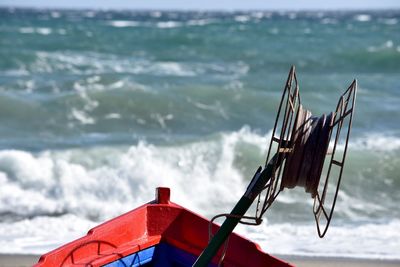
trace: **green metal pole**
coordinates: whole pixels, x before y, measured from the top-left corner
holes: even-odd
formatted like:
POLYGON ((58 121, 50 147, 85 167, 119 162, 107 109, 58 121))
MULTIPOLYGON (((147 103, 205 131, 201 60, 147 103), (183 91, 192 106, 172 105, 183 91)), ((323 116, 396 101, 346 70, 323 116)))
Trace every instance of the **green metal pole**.
POLYGON ((254 176, 246 191, 239 201, 233 209, 230 214, 233 215, 237 215, 237 217, 227 217, 216 234, 205 249, 201 254, 192 267, 206 267, 211 261, 221 246, 232 232, 240 220, 240 216, 244 215, 250 207, 254 200, 262 190, 266 184, 271 178, 274 164, 276 161, 277 153, 271 160, 263 171, 260 166, 254 176))

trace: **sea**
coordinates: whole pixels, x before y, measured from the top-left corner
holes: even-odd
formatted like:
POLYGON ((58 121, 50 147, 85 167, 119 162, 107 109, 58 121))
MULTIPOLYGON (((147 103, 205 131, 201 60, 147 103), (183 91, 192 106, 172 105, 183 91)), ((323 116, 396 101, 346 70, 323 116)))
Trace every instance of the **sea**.
POLYGON ((264 164, 276 114, 289 69, 295 65, 303 105, 317 116, 333 111, 340 96, 355 78, 359 83, 352 131, 340 190, 331 226, 323 240, 318 237, 312 210, 312 197, 301 188, 283 191, 264 216, 261 226, 238 226, 237 232, 260 244, 265 251, 274 255, 327 256, 400 260, 400 10, 362 11, 276 11, 208 12, 204 11, 70 10, 0 8, 0 253, 44 253, 85 234, 91 227, 153 200, 155 188, 159 186, 171 187, 173 201, 208 218, 220 213, 229 212, 245 190, 257 167, 264 164))

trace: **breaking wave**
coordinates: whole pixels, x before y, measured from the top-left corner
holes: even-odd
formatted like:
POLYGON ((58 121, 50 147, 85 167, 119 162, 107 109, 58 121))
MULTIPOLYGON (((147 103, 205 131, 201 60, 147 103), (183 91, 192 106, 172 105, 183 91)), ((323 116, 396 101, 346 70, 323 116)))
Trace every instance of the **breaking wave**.
MULTIPOLYGON (((96 223, 111 218, 136 207, 153 199, 156 186, 166 186, 172 188, 172 200, 196 212, 209 216, 228 211, 244 191, 251 174, 257 167, 257 161, 261 166, 265 152, 265 146, 271 134, 261 135, 245 127, 238 131, 211 136, 204 140, 167 146, 157 146, 142 141, 133 146, 111 147, 97 147, 86 149, 73 149, 35 153, 18 150, 0 150, 0 234, 1 240, 12 240, 11 244, 4 246, 1 252, 24 252, 41 253, 73 238, 83 234, 96 223), (31 238, 25 242, 23 233, 31 238)), ((346 247, 339 251, 331 249, 342 241, 344 237, 358 240, 357 231, 367 232, 371 229, 379 232, 379 239, 374 241, 375 253, 368 257, 381 258, 394 256, 393 249, 399 244, 395 243, 390 248, 383 250, 378 248, 387 241, 389 228, 398 227, 398 222, 390 222, 387 227, 380 227, 373 214, 385 213, 392 208, 383 206, 359 199, 357 195, 350 194, 345 187, 339 196, 337 217, 339 221, 345 218, 356 221, 363 220, 370 223, 356 226, 334 226, 331 230, 326 245, 316 245, 315 230, 312 224, 311 208, 309 196, 299 191, 285 192, 277 199, 276 209, 272 208, 265 227, 239 229, 240 233, 248 235, 258 241, 272 253, 306 255, 310 254, 333 255, 337 253, 343 256, 365 257, 365 249, 360 255, 351 247, 346 247), (285 222, 295 213, 302 210, 309 211, 299 216, 300 220, 311 224, 293 226, 285 222), (288 249, 287 244, 294 245, 288 249)), ((356 139, 352 145, 363 143, 362 139, 356 139)), ((362 148, 366 151, 374 148, 366 145, 362 148)), ((364 233, 361 238, 368 238, 364 233)))

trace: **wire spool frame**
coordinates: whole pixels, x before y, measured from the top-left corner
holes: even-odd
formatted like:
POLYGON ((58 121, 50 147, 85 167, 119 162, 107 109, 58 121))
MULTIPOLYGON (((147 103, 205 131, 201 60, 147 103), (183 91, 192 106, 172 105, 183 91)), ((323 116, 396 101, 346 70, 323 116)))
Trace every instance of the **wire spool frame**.
MULTIPOLYGON (((292 129, 300 107, 301 103, 299 92, 299 88, 294 66, 292 66, 290 70, 282 96, 274 125, 266 159, 265 166, 266 166, 274 154, 278 153, 280 157, 283 157, 281 166, 285 166, 285 158, 284 154, 290 152, 287 140, 290 140, 292 133, 292 129), (275 153, 272 153, 274 149, 275 153)), ((257 218, 261 218, 262 216, 271 205, 280 192, 281 190, 281 178, 283 167, 274 166, 271 179, 265 188, 264 193, 259 195, 256 216, 257 218), (265 198, 261 209, 260 207, 261 198, 265 198)))
POLYGON ((352 123, 357 90, 357 82, 355 79, 350 86, 340 98, 335 111, 331 127, 331 131, 329 139, 333 140, 331 155, 326 156, 327 160, 327 173, 324 179, 319 183, 319 187, 314 199, 313 211, 317 227, 318 235, 322 238, 326 233, 331 221, 338 194, 344 167, 347 152, 348 144, 352 123), (329 181, 337 184, 333 187, 333 191, 329 192, 328 187, 329 181), (336 151, 340 144, 344 151, 336 151), (343 125, 345 127, 343 132, 342 129, 343 125), (331 196, 330 201, 328 198, 331 196))
POLYGON ((311 112, 303 107, 301 103, 297 79, 294 67, 291 67, 278 110, 268 150, 266 164, 271 159, 272 155, 277 154, 281 163, 279 166, 274 166, 271 179, 259 196, 255 217, 260 221, 262 216, 272 204, 281 191, 287 188, 304 187, 306 192, 314 199, 313 212, 319 236, 323 237, 328 229, 333 213, 340 185, 347 149, 354 109, 357 88, 357 84, 355 80, 340 98, 335 111, 318 117, 313 116, 311 112), (344 139, 341 130, 344 125, 346 129, 344 139), (339 146, 344 149, 337 152, 339 146), (265 198, 262 205, 261 198, 265 198))
POLYGON ((281 191, 287 188, 304 187, 314 200, 313 211, 319 236, 323 237, 328 229, 336 202, 345 160, 353 114, 357 87, 355 80, 340 98, 335 112, 319 117, 314 117, 309 110, 305 109, 301 104, 297 79, 294 66, 292 66, 282 96, 268 149, 265 168, 259 167, 255 173, 245 193, 229 214, 221 214, 214 217, 210 222, 209 231, 210 241, 193 266, 207 266, 225 241, 225 245, 219 263, 221 265, 228 247, 228 237, 239 222, 251 225, 260 225, 263 215, 272 204, 281 191), (227 217, 213 238, 211 232, 211 222, 218 217, 227 217), (344 149, 342 155, 336 151, 341 134, 341 130, 344 125, 348 128, 344 141, 344 149), (244 216, 257 196, 258 200, 255 216, 244 216), (335 136, 330 160, 326 161, 329 146, 332 135, 335 136), (336 176, 336 185, 333 192, 328 191, 328 183, 336 176), (320 179, 325 165, 329 167, 324 179, 320 179), (327 201, 329 195, 333 195, 333 202, 327 201), (339 167, 335 174, 333 170, 334 166, 339 167), (262 205, 261 198, 265 198, 262 205))

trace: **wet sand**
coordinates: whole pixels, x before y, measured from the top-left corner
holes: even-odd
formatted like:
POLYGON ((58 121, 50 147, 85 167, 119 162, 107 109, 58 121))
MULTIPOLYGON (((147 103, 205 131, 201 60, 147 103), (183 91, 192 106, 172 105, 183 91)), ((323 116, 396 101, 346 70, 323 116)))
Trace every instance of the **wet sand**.
POLYGON ((25 255, 5 254, 0 254, 0 267, 24 267, 31 266, 37 262, 40 256, 36 255, 25 255))
MULTIPOLYGON (((379 267, 389 267, 400 266, 400 260, 380 260, 358 259, 346 258, 324 257, 307 257, 299 256, 281 255, 276 256, 296 266, 301 267, 315 267, 319 266, 330 267, 368 267, 372 266, 379 267)), ((20 255, 4 254, 0 254, 0 267, 26 267, 31 266, 37 262, 39 256, 35 255, 20 255)))

